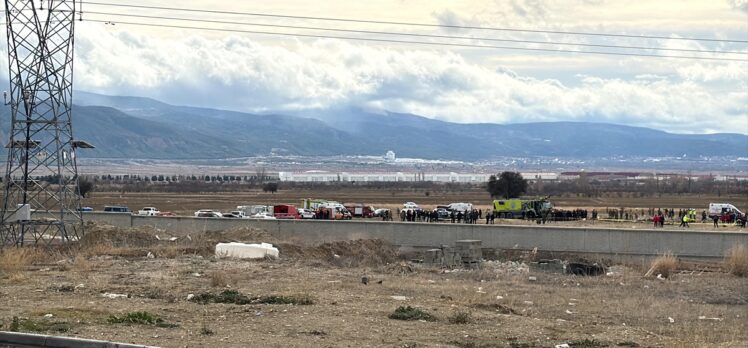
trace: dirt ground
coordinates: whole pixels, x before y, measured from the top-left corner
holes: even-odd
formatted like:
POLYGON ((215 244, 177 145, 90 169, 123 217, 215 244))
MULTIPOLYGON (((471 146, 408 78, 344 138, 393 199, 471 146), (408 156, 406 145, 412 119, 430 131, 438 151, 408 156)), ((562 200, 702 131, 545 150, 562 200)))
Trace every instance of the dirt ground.
POLYGON ((81 245, 49 255, 23 259, 17 249, 4 250, 0 255, 0 331, 14 327, 18 330, 171 347, 552 347, 565 343, 572 347, 748 347, 748 280, 719 271, 719 265, 683 267, 669 279, 645 278, 646 265, 613 265, 604 276, 593 277, 531 272, 522 264, 532 257, 520 254, 514 262, 492 262, 477 270, 451 270, 426 266, 399 258, 394 247, 378 241, 359 241, 309 245, 273 240, 261 231, 248 229, 210 234, 194 240, 158 241, 149 230, 121 230, 103 226, 90 230, 81 245), (280 248, 281 259, 253 261, 214 259, 211 247, 216 241, 270 241, 280 248), (201 298, 214 295, 233 289, 253 300, 245 304, 201 303, 188 300, 191 294, 201 298), (435 319, 407 321, 388 318, 399 306, 411 306, 432 315, 435 319), (154 321, 146 322, 116 323, 127 314, 142 310, 154 321), (305 299, 304 305, 259 303, 271 296, 287 299, 305 299))

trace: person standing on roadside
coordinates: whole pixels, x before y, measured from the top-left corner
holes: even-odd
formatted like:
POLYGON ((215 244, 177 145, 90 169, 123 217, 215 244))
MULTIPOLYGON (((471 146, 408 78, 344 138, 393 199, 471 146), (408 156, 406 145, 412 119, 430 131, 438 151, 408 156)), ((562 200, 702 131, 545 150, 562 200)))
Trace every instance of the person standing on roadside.
POLYGON ((679 227, 684 227, 688 228, 689 227, 688 222, 689 219, 687 214, 684 214, 681 218, 681 223, 679 227))

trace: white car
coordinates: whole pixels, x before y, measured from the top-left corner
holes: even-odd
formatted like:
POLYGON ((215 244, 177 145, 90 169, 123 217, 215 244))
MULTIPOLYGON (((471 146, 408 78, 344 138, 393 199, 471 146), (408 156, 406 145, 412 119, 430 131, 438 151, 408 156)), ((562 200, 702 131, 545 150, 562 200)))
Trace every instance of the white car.
POLYGON ((147 216, 156 216, 160 215, 160 211, 157 208, 153 207, 144 207, 144 208, 138 211, 138 215, 147 216))
POLYGON ((222 213, 218 212, 208 209, 202 209, 197 211, 194 214, 195 217, 222 217, 222 213))
POLYGON ((314 219, 315 215, 316 214, 312 211, 305 209, 298 209, 298 212, 302 220, 303 219, 314 219))
POLYGON ((407 202, 403 204, 403 208, 406 210, 412 210, 419 209, 419 205, 413 202, 407 202))
POLYGON ((262 213, 258 213, 251 216, 248 218, 255 219, 260 219, 269 220, 276 219, 271 212, 262 212, 262 213))
POLYGON ((384 213, 389 211, 390 209, 383 208, 379 208, 374 210, 374 216, 381 217, 384 213))

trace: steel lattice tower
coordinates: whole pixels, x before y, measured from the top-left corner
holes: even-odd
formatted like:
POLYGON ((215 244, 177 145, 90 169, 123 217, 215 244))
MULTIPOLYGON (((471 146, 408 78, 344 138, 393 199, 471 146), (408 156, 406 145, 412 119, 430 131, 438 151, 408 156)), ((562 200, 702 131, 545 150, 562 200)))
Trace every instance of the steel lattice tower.
POLYGON ((9 143, 5 146, 8 153, 6 173, 3 179, 4 191, 0 230, 0 245, 48 244, 75 240, 82 236, 83 226, 78 189, 78 179, 75 152, 77 143, 73 137, 71 122, 75 0, 5 0, 9 65, 11 126, 9 143))

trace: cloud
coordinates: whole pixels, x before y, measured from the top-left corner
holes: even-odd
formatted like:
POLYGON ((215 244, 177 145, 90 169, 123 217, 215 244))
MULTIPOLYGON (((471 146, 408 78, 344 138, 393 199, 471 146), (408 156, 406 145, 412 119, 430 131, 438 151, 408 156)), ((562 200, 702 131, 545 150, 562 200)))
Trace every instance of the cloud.
MULTIPOLYGON (((429 117, 459 122, 601 121, 692 133, 721 131, 748 133, 748 65, 743 62, 713 62, 671 59, 627 58, 572 54, 537 54, 481 49, 451 50, 412 45, 406 46, 369 45, 335 40, 298 40, 256 36, 229 36, 191 31, 171 32, 169 37, 132 31, 135 27, 105 26, 83 21, 78 27, 76 42, 75 84, 77 89, 108 94, 148 96, 171 103, 255 112, 294 112, 302 110, 352 107, 418 114, 429 117)), ((586 30, 590 28, 603 29, 621 25, 628 19, 624 14, 609 22, 612 10, 630 10, 619 2, 510 0, 474 13, 446 8, 426 11, 443 24, 586 30)), ((653 40, 644 43, 666 48, 709 49, 715 45, 672 40, 653 40)), ((651 19, 631 15, 634 24, 626 24, 633 34, 652 27, 651 19)), ((640 44, 631 39, 608 39, 605 44, 640 44)), ((475 33, 512 38, 520 33, 475 33)), ((730 3, 739 9, 745 7, 745 0, 735 0, 730 3)), ((559 41, 582 40, 574 37, 561 37, 559 41)), ((723 21, 735 28, 731 17, 723 21)), ((546 38, 539 34, 532 39, 546 38)))
MULTIPOLYGON (((262 44, 244 37, 231 37, 215 40, 189 36, 180 40, 162 40, 118 32, 98 32, 79 36, 76 66, 76 85, 78 89, 104 93, 151 96, 171 103, 222 108, 252 112, 292 112, 300 110, 351 107, 411 113, 457 122, 484 122, 507 123, 568 120, 609 122, 650 127, 679 132, 726 131, 748 133, 748 93, 745 86, 746 73, 740 64, 710 64, 664 60, 659 64, 672 65, 670 73, 642 73, 630 80, 579 75, 572 87, 554 79, 537 79, 503 66, 494 69, 471 63, 459 54, 436 50, 378 48, 335 40, 319 40, 311 42, 292 42, 284 47, 262 44), (701 81, 722 81, 733 87, 712 89, 701 81)), ((637 65, 636 60, 626 64, 637 65)))
POLYGON ((748 0, 727 0, 727 2, 732 8, 748 13, 748 0))

